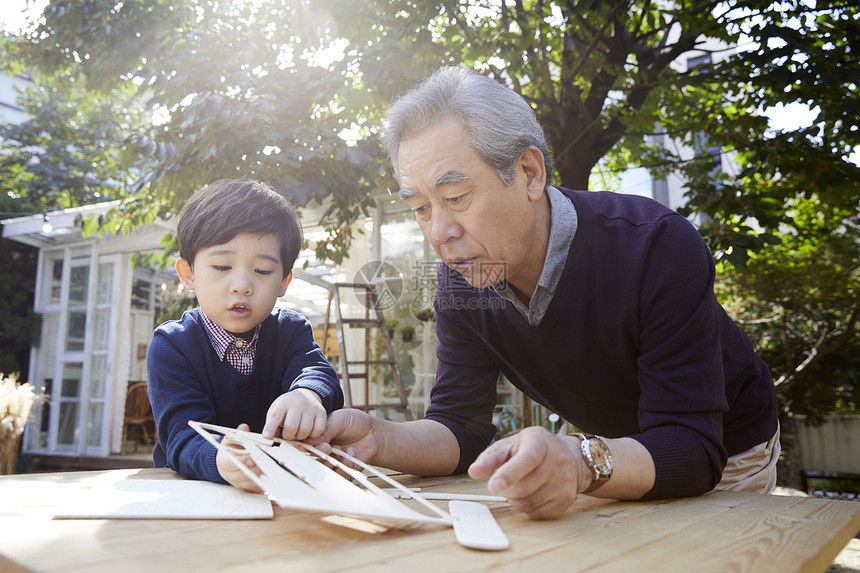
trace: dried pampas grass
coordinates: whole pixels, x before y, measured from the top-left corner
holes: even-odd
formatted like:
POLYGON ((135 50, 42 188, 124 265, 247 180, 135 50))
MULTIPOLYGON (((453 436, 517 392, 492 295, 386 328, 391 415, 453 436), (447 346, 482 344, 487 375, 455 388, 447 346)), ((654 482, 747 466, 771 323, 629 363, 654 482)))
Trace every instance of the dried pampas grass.
POLYGON ((16 466, 19 442, 33 406, 41 399, 31 384, 27 383, 19 384, 17 374, 6 375, 0 374, 0 475, 13 474, 16 466))

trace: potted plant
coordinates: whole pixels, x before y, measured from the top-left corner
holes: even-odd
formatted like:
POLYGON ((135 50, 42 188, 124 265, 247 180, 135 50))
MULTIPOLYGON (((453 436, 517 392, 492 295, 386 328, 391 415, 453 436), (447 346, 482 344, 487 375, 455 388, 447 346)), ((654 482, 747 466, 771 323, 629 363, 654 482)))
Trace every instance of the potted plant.
POLYGON ((430 308, 425 308, 416 312, 415 315, 417 319, 423 322, 430 321, 434 320, 435 316, 434 311, 430 308))
POLYGON ((389 339, 393 338, 396 329, 399 323, 398 319, 389 319, 385 321, 389 339))

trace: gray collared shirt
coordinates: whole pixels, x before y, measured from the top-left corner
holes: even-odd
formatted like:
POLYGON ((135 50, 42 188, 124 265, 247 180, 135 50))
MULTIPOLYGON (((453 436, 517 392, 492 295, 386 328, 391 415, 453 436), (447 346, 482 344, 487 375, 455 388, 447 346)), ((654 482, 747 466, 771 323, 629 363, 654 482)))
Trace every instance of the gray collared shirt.
POLYGON ((546 189, 551 208, 551 227, 544 265, 535 290, 528 306, 522 303, 504 280, 493 286, 498 294, 512 303, 520 315, 532 326, 538 326, 545 315, 560 281, 570 247, 578 226, 578 215, 572 203, 561 191, 549 185, 546 189))

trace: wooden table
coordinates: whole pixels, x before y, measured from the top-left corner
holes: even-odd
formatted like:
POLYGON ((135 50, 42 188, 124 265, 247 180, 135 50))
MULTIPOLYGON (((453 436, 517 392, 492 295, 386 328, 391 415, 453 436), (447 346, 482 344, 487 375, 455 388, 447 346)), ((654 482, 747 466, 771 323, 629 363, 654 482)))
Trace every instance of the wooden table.
MULTIPOLYGON (((29 480, 45 488, 97 479, 181 479, 167 469, 149 469, 0 476, 0 571, 125 572, 167 573, 172 571, 193 572, 339 571, 362 572, 527 571, 712 572, 823 572, 860 528, 860 503, 809 498, 727 492, 710 493, 699 497, 653 502, 608 501, 582 496, 561 519, 534 522, 503 503, 490 503, 494 515, 512 543, 509 550, 494 552, 473 551, 456 544, 452 529, 436 526, 371 534, 323 522, 319 515, 276 508, 274 520, 55 520, 43 499, 3 499, 3 486, 15 480, 29 480)), ((429 491, 488 494, 484 483, 462 475, 443 478, 398 477, 403 483, 429 491)))

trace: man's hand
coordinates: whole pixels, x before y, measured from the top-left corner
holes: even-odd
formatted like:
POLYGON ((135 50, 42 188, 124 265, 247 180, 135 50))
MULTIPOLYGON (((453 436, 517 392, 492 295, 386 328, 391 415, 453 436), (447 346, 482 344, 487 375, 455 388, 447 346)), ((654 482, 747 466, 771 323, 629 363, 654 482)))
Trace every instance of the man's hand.
POLYGON ((588 469, 582 457, 578 438, 570 436, 557 436, 540 427, 528 427, 517 434, 496 442, 479 455, 468 471, 472 478, 481 478, 491 475, 487 487, 494 493, 506 497, 514 508, 527 514, 530 518, 537 519, 557 517, 575 501, 580 483, 583 482, 583 489, 588 486, 588 469))
POLYGON ((329 454, 333 446, 337 446, 344 451, 366 463, 370 463, 371 459, 378 453, 379 445, 373 431, 371 416, 364 412, 356 409, 342 409, 335 411, 329 416, 325 430, 321 435, 308 438, 306 442, 318 448, 325 453, 329 454))
POLYGON ((285 393, 276 398, 268 410, 265 424, 262 431, 262 435, 267 438, 276 437, 279 429, 283 428, 281 435, 285 440, 303 440, 310 437, 318 437, 325 431, 327 414, 322 404, 320 396, 313 391, 305 388, 299 388, 285 393))
MULTIPOLYGON (((240 489, 254 493, 261 493, 262 491, 228 456, 224 450, 218 449, 216 457, 216 466, 221 476, 230 484, 240 489)), ((258 476, 262 473, 253 461, 250 456, 235 452, 231 452, 232 456, 258 476)), ((241 448, 241 444, 225 439, 224 445, 235 448, 237 447, 241 448)), ((244 431, 250 431, 248 424, 240 424, 236 429, 244 431)))
POLYGON ((365 463, 417 475, 448 475, 456 468, 459 457, 459 447, 455 437, 447 427, 433 420, 419 420, 403 422, 395 422, 355 409, 335 410, 329 417, 325 432, 321 436, 304 440, 309 444, 315 446, 325 453, 330 453, 333 445, 365 463))

